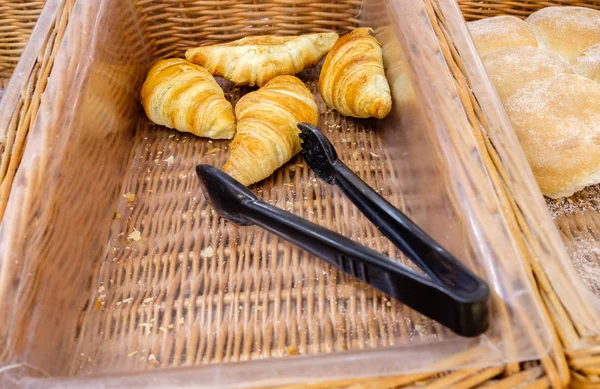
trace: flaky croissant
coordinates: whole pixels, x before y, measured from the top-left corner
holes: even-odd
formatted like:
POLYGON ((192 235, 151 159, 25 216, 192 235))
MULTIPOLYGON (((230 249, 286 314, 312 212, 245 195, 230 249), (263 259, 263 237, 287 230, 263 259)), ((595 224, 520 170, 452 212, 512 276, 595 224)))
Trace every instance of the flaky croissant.
POLYGON ((338 34, 333 33, 319 33, 296 36, 261 36, 249 37, 228 43, 190 49, 185 54, 188 60, 203 66, 214 75, 222 77, 238 85, 262 86, 268 81, 278 75, 293 75, 318 63, 334 44, 338 38, 338 34))
POLYGON ((299 131, 296 126, 298 122, 305 122, 317 125, 318 119, 317 106, 312 94, 302 81, 293 76, 283 75, 274 78, 261 88, 242 97, 236 105, 236 114, 238 121, 237 132, 230 146, 230 156, 222 169, 246 186, 262 180, 269 176, 301 150, 299 131))
POLYGON ((378 118, 383 118, 390 112, 392 103, 390 88, 385 75, 383 66, 381 45, 371 34, 371 28, 358 28, 339 39, 328 54, 324 62, 319 79, 319 89, 326 104, 343 115, 361 118, 373 117, 378 118))
POLYGON ((206 69, 182 59, 173 58, 158 61, 150 70, 141 90, 141 101, 148 118, 155 123, 184 132, 188 132, 198 136, 216 139, 231 139, 235 133, 235 121, 232 106, 224 97, 224 93, 213 77, 206 69))

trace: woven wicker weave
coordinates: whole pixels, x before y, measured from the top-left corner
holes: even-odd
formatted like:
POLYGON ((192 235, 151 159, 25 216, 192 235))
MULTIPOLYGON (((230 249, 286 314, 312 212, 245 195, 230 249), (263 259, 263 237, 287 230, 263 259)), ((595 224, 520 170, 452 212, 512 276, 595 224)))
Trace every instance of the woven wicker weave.
MULTIPOLYGON (((358 26, 360 1, 282 2, 239 1, 222 8, 217 1, 163 1, 135 0, 136 10, 142 17, 146 42, 150 42, 151 52, 147 54, 132 41, 130 52, 106 52, 106 58, 114 58, 90 76, 87 98, 107 104, 82 113, 77 120, 99 122, 98 132, 72 138, 74 150, 93 150, 84 144, 103 138, 106 127, 122 133, 108 148, 115 154, 115 165, 96 170, 63 172, 65 176, 97 175, 92 191, 131 193, 117 205, 115 216, 104 213, 110 204, 83 203, 89 212, 81 213, 81 209, 67 210, 55 219, 53 232, 39 237, 39 250, 14 241, 16 253, 49 259, 18 293, 30 300, 30 308, 14 319, 13 326, 24 329, 35 306, 54 318, 82 315, 77 324, 34 329, 38 335, 56 339, 38 349, 40 355, 50 355, 57 361, 37 360, 41 365, 55 366, 56 372, 79 374, 119 365, 126 369, 230 362, 271 356, 356 349, 410 339, 414 335, 385 325, 408 315, 417 323, 422 318, 349 279, 342 290, 331 289, 342 275, 302 253, 257 230, 241 232, 229 225, 224 239, 210 245, 216 255, 199 266, 202 250, 222 227, 215 218, 200 214, 207 208, 190 204, 173 204, 166 201, 174 192, 195 190, 181 185, 199 159, 223 160, 225 143, 206 144, 191 137, 154 129, 147 121, 138 121, 135 139, 128 132, 128 110, 120 105, 131 97, 111 94, 111 83, 131 85, 130 92, 135 94, 142 76, 122 67, 121 62, 179 55, 192 44, 228 40, 256 33, 291 34, 334 29, 343 32, 358 26), (42 251, 57 236, 75 220, 83 230, 94 230, 98 220, 112 219, 111 250, 102 267, 97 261, 79 269, 62 266, 51 258, 67 256, 69 251, 88 251, 91 258, 100 259, 102 246, 82 239, 67 242, 50 253, 42 251), (56 296, 72 296, 86 279, 84 273, 96 267, 100 288, 91 302, 86 295, 77 300, 56 300, 56 296), (283 262, 268 261, 251 270, 249 262, 236 269, 214 258, 257 257, 283 251, 283 262), (192 305, 204 313, 209 303, 219 314, 233 318, 211 329, 192 320, 192 305), (61 352, 74 346, 60 341, 74 331, 81 337, 78 359, 69 366, 60 366, 61 352), (110 178, 123 169, 130 169, 122 188, 110 178), (37 290, 41 278, 47 285, 68 289, 62 293, 37 290), (135 227, 143 230, 141 243, 126 240, 135 227), (309 304, 308 315, 294 315, 297 304, 309 304), (131 148, 133 167, 118 158, 131 148), (323 311, 332 311, 333 322, 318 319, 323 311), (304 279, 313 280, 307 288, 294 287, 304 279), (285 321, 266 315, 266 311, 285 316, 285 321), (359 335, 339 337, 340 329, 359 335), (107 112, 119 117, 116 128, 107 112), (227 280, 234 290, 223 290, 227 280), (357 313, 376 320, 363 321, 357 313), (158 246, 147 243, 165 238, 158 246), (193 220, 202 220, 207 224, 195 225, 193 220), (334 304, 327 296, 338 295, 334 304), (149 355, 161 356, 149 362, 149 355), (247 314, 254 307, 254 316, 247 314)), ((548 357, 534 362, 452 372, 293 386, 316 388, 394 388, 399 387, 460 388, 565 387, 569 374, 562 347, 566 349, 578 387, 589 387, 598 382, 598 347, 582 348, 583 344, 597 345, 593 339, 581 339, 578 324, 572 321, 527 247, 528 231, 519 223, 520 213, 505 192, 505 212, 531 278, 548 310, 545 314, 557 324, 562 346, 555 335, 548 357)), ((289 207, 305 217, 335 229, 340 219, 353 221, 355 228, 344 232, 392 256, 397 254, 344 198, 313 181, 309 173, 294 160, 263 185, 262 198, 284 204, 289 198, 289 207), (300 188, 301 193, 274 190, 274 186, 300 188)), ((19 100, 5 135, 0 178, 0 209, 4 213, 26 140, 38 111, 43 110, 43 93, 75 1, 64 0, 56 15, 56 20, 24 85, 13 97, 19 100)), ((379 138, 365 122, 347 120, 321 107, 330 137, 338 147, 348 142, 362 146, 363 153, 343 152, 342 156, 362 177, 402 208, 410 192, 401 195, 391 190, 397 173, 389 166, 379 138)), ((445 29, 445 21, 436 1, 423 0, 446 60, 455 78, 462 102, 482 151, 491 153, 485 158, 499 192, 503 192, 502 171, 494 164, 496 157, 485 135, 487 126, 467 83, 462 64, 445 29)), ((459 1, 466 18, 474 19, 500 14, 525 15, 544 6, 555 4, 584 4, 600 8, 600 2, 551 2, 459 1)), ((56 212, 42 207, 40 195, 24 199, 22 225, 13 226, 15 239, 38 220, 39 212, 56 212)), ((40 173, 29 178, 42 194, 46 184, 43 171, 52 171, 50 156, 44 154, 36 166, 40 173)), ((65 177, 64 185, 70 190, 59 193, 53 204, 66 203, 80 192, 90 190, 88 179, 73 188, 65 177)), ((62 121, 49 115, 51 134, 59 135, 62 121)), ((15 342, 17 351, 31 335, 24 330, 15 342)), ((27 274, 28 267, 15 266, 13 274, 27 274)), ((0 350, 0 361, 10 358, 10 350, 0 350)), ((90 162, 104 160, 99 154, 86 157, 90 162)), ((233 102, 240 94, 234 89, 227 94, 233 102)), ((200 317, 200 323, 212 323, 212 317, 200 317)), ((127 15, 112 23, 126 23, 127 15)), ((0 340, 7 335, 0 325, 0 340)), ((473 358, 473 353, 455 358, 473 358)))
POLYGON ((2 23, 0 30, 0 79, 5 79, 9 78, 20 57, 21 53, 27 42, 42 9, 45 3, 45 0, 38 1, 34 0, 28 1, 2 0, 0 3, 0 16, 2 23))

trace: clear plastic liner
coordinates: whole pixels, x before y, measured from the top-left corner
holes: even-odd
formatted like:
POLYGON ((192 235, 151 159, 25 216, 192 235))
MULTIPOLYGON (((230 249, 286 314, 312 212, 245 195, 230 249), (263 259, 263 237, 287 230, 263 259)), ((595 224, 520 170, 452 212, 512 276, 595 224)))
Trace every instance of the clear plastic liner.
MULTIPOLYGON (((253 33, 270 14, 260 14, 232 35, 212 26, 207 35, 202 22, 190 23, 195 12, 211 12, 191 5, 184 19, 161 2, 151 10, 131 1, 78 1, 72 10, 44 93, 12 187, 0 231, 0 315, 0 358, 0 384, 30 387, 186 387, 225 388, 261 386, 488 366, 539 358, 547 353, 551 339, 492 187, 455 87, 422 2, 412 0, 347 2, 342 10, 334 0, 330 9, 349 14, 348 22, 372 27, 383 46, 387 75, 394 94, 394 112, 382 122, 346 119, 325 107, 318 94, 314 70, 301 75, 316 96, 320 112, 320 126, 350 167, 489 283, 492 291, 490 331, 474 339, 463 338, 257 228, 239 228, 223 221, 205 204, 193 168, 199 161, 219 165, 226 159, 227 142, 201 139, 150 124, 137 101, 140 85, 153 60, 170 53, 181 54, 184 47, 253 33)), ((337 231, 405 263, 406 259, 335 189, 315 179, 298 156, 253 191, 264 200, 337 231)), ((62 15, 59 1, 50 0, 19 66, 24 73, 36 59, 41 41, 59 24, 51 15, 62 15)), ((299 33, 337 26, 335 22, 315 26, 308 22, 274 24, 273 33, 299 33)), ((13 80, 2 103, 9 109, 18 109, 19 80, 13 80)), ((234 103, 247 89, 239 90, 223 82, 228 98, 234 103)), ((0 124, 7 129, 12 116, 5 113, 0 124)))

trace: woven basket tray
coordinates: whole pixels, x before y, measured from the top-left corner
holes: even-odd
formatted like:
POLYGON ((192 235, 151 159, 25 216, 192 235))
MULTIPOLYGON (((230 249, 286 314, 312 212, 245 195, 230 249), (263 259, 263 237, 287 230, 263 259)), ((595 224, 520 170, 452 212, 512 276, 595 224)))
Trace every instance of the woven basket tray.
POLYGON ((37 21, 44 5, 46 1, 24 1, 6 0, 0 2, 0 19, 2 23, 0 42, 0 92, 3 92, 6 87, 14 69, 37 21))
MULTIPOLYGON (((57 212, 52 230, 39 231, 39 242, 48 244, 56 237, 78 234, 73 222, 96 235, 105 233, 101 221, 112 224, 110 241, 114 249, 108 253, 103 266, 93 262, 81 268, 40 265, 37 275, 17 266, 23 277, 32 277, 18 296, 31 299, 30 305, 46 305, 66 316, 80 315, 84 328, 76 328, 77 337, 90 337, 68 372, 73 375, 121 363, 126 370, 162 364, 149 359, 157 344, 151 340, 176 326, 183 331, 161 346, 174 355, 171 366, 254 359, 254 346, 236 348, 243 351, 231 354, 232 346, 220 341, 229 334, 244 330, 249 321, 242 312, 250 306, 293 306, 295 288, 288 288, 303 271, 316 275, 328 270, 296 250, 286 249, 282 269, 273 268, 263 281, 285 285, 267 296, 250 291, 231 294, 240 310, 235 322, 208 335, 186 321, 190 304, 214 304, 219 310, 233 303, 220 294, 205 294, 204 300, 190 300, 199 292, 192 276, 204 273, 218 285, 222 277, 232 277, 242 284, 245 275, 214 260, 202 270, 190 259, 204 256, 196 242, 211 241, 211 232, 220 227, 214 219, 188 212, 190 204, 168 205, 169 194, 177 187, 198 160, 223 161, 225 144, 199 144, 192 138, 158 130, 144 121, 138 123, 132 147, 118 142, 100 150, 93 147, 84 148, 88 159, 102 161, 107 149, 115 158, 132 149, 133 166, 117 163, 109 169, 93 168, 76 174, 97 177, 78 184, 67 179, 73 172, 65 171, 53 179, 62 180, 66 189, 54 195, 66 202, 83 191, 114 192, 118 197, 125 193, 113 216, 105 212, 112 204, 89 204, 90 209, 105 210, 91 215, 86 209, 46 210, 41 195, 21 199, 27 216, 13 230, 15 251, 50 258, 75 250, 90 250, 89 235, 70 240, 46 253, 44 244, 34 250, 19 241, 20 233, 39 222, 38 213, 57 212), (84 296, 81 305, 72 304, 69 280, 83 279, 91 269, 97 269, 92 282, 97 289, 93 301, 84 296), (133 253, 121 252, 133 227, 149 225, 144 240, 166 236, 157 254, 152 246, 136 245, 133 253), (167 235, 172 225, 189 228, 185 218, 208 220, 206 225, 196 226, 187 232, 189 238, 167 235), (169 286, 170 294, 159 298, 164 302, 158 307, 152 301, 157 295, 136 286, 141 279, 144 285, 169 286), (190 162, 176 171, 154 169, 157 162, 170 166, 170 155, 190 162), (49 285, 60 285, 66 291, 40 289, 40 276, 55 278, 49 285), (172 312, 173 320, 164 327, 152 325, 154 319, 160 320, 163 312, 172 312), (110 361, 94 353, 101 348, 115 350, 110 361), (114 283, 124 286, 119 294, 104 294, 114 283), (118 174, 128 177, 124 182, 105 184, 118 174)), ((320 388, 348 387, 389 388, 410 386, 467 388, 482 385, 498 388, 523 387, 564 387, 569 380, 569 372, 563 351, 565 347, 580 387, 592 387, 597 371, 594 341, 564 306, 574 302, 556 293, 542 266, 534 260, 541 246, 528 225, 530 215, 521 213, 511 184, 489 139, 487 121, 469 87, 469 77, 448 29, 446 13, 436 1, 423 0, 427 15, 434 27, 445 59, 455 78, 456 87, 494 185, 531 281, 539 287, 535 295, 547 308, 543 315, 558 325, 558 335, 550 334, 549 355, 539 360, 496 367, 466 369, 448 373, 430 373, 297 386, 320 388)), ((249 21, 245 12, 253 12, 253 33, 292 33, 323 30, 332 26, 344 32, 357 26, 360 2, 346 1, 283 6, 276 2, 243 2, 235 14, 210 2, 195 1, 163 2, 135 1, 145 27, 144 39, 152 43, 152 58, 180 55, 183 49, 199 42, 236 39, 247 33, 233 32, 249 21), (278 20, 275 24, 260 21, 268 18, 278 20)), ((17 107, 3 121, 9 124, 3 146, 0 209, 5 211, 28 136, 35 136, 34 119, 45 110, 43 92, 76 1, 64 0, 41 16, 48 29, 39 33, 29 64, 22 63, 26 76, 5 100, 17 107)), ((262 198, 284 204, 288 195, 291 207, 305 217, 335 228, 338 216, 356 221, 357 230, 342 231, 349 235, 378 242, 377 249, 392 256, 397 255, 366 222, 341 198, 332 197, 314 183, 298 161, 293 161, 263 186, 262 198), (300 187, 303 193, 284 194, 272 188, 283 186, 300 187)), ((402 209, 423 199, 410 199, 410 187, 400 196, 394 191, 396 170, 381 161, 386 159, 385 150, 368 123, 344 120, 321 107, 330 133, 338 147, 349 141, 367 152, 342 156, 360 175, 402 209)), ((382 322, 415 314, 354 285, 340 292, 348 314, 325 326, 322 340, 296 338, 291 344, 276 344, 265 356, 285 356, 307 351, 327 352, 361 348, 370 342, 368 338, 347 343, 327 336, 333 328, 361 326, 352 311, 364 301, 376 302, 368 315, 384 315, 382 322)), ((237 248, 220 241, 210 245, 222 258, 241 253, 250 257, 255 250, 281 250, 279 242, 256 231, 245 234, 232 229, 228 233, 241 243, 237 248)), ((460 2, 467 18, 510 12, 524 15, 552 2, 506 5, 502 2, 475 2, 460 2)), ((140 83, 130 73, 109 63, 106 69, 96 69, 89 82, 96 83, 100 95, 111 90, 110 83, 140 83)), ((183 383, 212 378, 205 372, 185 371, 165 372, 152 379, 183 383)), ((331 282, 325 275, 313 287, 315 312, 331 308, 324 304, 331 282)), ((103 106, 91 106, 86 114, 105 119, 105 127, 119 129, 118 123, 126 119, 132 107, 122 106, 118 120, 103 115, 103 106)), ((25 331, 15 341, 17 348, 33 336, 52 338, 57 322, 44 328, 36 327, 33 335, 25 331)), ((95 383, 94 379, 72 382, 24 381, 33 387, 78 386, 95 383)), ((148 382, 139 377, 119 377, 112 386, 145 387, 148 382)), ((475 349, 440 365, 440 369, 480 356, 475 349)), ((59 171, 42 149, 38 160, 32 162, 48 171, 59 171)), ((278 331, 276 319, 263 326, 257 337, 267 338, 278 331)), ((42 172, 28 177, 27 186, 44 188, 46 178, 42 172)), ((32 307, 16 316, 13 326, 27 328, 32 307)), ((71 344, 49 343, 57 352, 46 357, 60 359, 61 350, 71 344)), ((44 375, 34 368, 21 367, 24 375, 44 375)), ((63 118, 52 127, 58 137, 60 126, 74 118, 63 118)), ((130 101, 129 96, 104 96, 113 101, 130 101)), ((131 53, 107 52, 105 56, 135 55, 135 44, 131 53)), ((292 325, 311 327, 310 317, 292 325)), ((8 350, 0 350, 0 360, 11 357, 8 350)), ((239 90, 227 93, 232 101, 239 97, 239 90)), ((90 258, 102 258, 102 252, 90 251, 90 258)), ((556 244, 550 237, 543 248, 552 248, 556 244)), ((68 158, 82 158, 75 150, 68 158)), ((440 203, 438 211, 448 211, 448 207, 440 203)), ((70 142, 82 142, 86 139, 74 137, 70 142)), ((53 363, 39 359, 41 365, 53 363)), ((367 334, 378 330, 365 328, 367 334)), ((78 47, 81 55, 87 48, 78 47)))
MULTIPOLYGON (((600 296, 600 265, 598 233, 600 190, 598 186, 592 186, 567 199, 557 200, 546 199, 547 205, 561 234, 562 239, 566 246, 572 262, 580 278, 580 283, 586 285, 596 296, 600 296)), ((554 288, 542 287, 542 295, 557 329, 572 371, 572 387, 600 387, 600 338, 596 332, 589 332, 582 323, 580 316, 568 311, 574 300, 567 291, 554 288)), ((523 18, 543 7, 557 5, 581 6, 600 9, 600 1, 529 1, 517 2, 495 1, 459 1, 462 12, 467 21, 476 20, 499 15, 512 15, 523 18)), ((598 298, 590 295, 587 299, 597 307, 598 298)), ((542 286, 548 281, 539 276, 538 282, 542 286)), ((547 270, 547 274, 563 270, 558 268, 554 270, 547 270)))

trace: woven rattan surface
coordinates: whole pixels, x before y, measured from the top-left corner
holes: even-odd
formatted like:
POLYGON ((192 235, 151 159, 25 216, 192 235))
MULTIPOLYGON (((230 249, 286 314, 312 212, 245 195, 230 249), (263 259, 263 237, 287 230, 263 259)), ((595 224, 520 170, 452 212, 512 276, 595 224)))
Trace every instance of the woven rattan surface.
MULTIPOLYGON (((428 321, 338 273, 313 258, 258 230, 241 231, 230 225, 225 225, 200 202, 176 203, 168 200, 178 191, 196 191, 187 178, 201 159, 219 164, 226 155, 226 146, 221 142, 210 143, 168 131, 159 131, 144 119, 122 131, 135 129, 135 138, 121 137, 132 143, 128 172, 119 193, 120 201, 110 213, 93 217, 112 218, 109 252, 95 276, 100 282, 90 302, 85 295, 72 309, 84 308, 77 330, 81 338, 78 356, 69 371, 76 375, 118 365, 127 370, 208 363, 221 363, 268 357, 293 357, 297 354, 328 352, 398 344, 420 336, 421 325, 430 326, 428 321), (411 317, 414 325, 408 326, 404 317, 411 317), (130 233, 141 231, 141 240, 130 233)), ((179 55, 192 43, 230 40, 252 33, 293 33, 334 29, 342 32, 358 26, 360 1, 300 2, 235 2, 224 9, 213 1, 139 1, 135 2, 153 58, 179 55)), ((341 232, 396 258, 397 254, 345 198, 317 182, 297 158, 267 181, 258 195, 341 232)), ((310 388, 389 388, 417 386, 435 388, 468 388, 483 385, 495 388, 564 386, 569 378, 560 344, 553 342, 549 356, 533 362, 481 369, 462 370, 446 374, 429 374, 317 384, 310 388)), ((397 172, 389 165, 382 139, 373 130, 373 123, 344 119, 320 105, 321 120, 348 165, 402 209, 410 192, 393 192, 397 172)), ((0 204, 4 210, 25 141, 40 103, 41 96, 74 1, 65 1, 56 23, 25 85, 7 137, 3 158, 2 195, 0 204)), ((539 296, 561 327, 559 333, 577 374, 580 387, 590 386, 596 378, 594 349, 571 351, 569 346, 581 347, 581 339, 573 340, 578 327, 567 319, 562 306, 524 244, 521 248, 531 280, 539 287, 539 296)), ((435 1, 424 1, 444 55, 455 77, 463 106, 473 125, 471 129, 481 143, 481 149, 493 153, 484 141, 485 122, 463 76, 462 65, 445 30, 443 17, 435 1)), ((478 2, 459 2, 468 19, 510 13, 523 15, 554 2, 478 2)), ((526 233, 516 221, 519 217, 507 198, 506 216, 515 223, 510 228, 520 242, 526 242, 526 233)), ((109 74, 114 82, 140 82, 136 79, 119 78, 118 64, 98 74, 98 86, 109 74)), ((76 279, 82 275, 63 272, 54 283, 59 286, 61 276, 76 279)), ((234 102, 244 91, 230 90, 227 96, 234 102)), ((487 158, 488 169, 495 170, 492 154, 487 158)), ((503 186, 500 172, 496 174, 498 189, 503 186)), ((35 210, 37 198, 25 203, 35 210)), ((101 110, 85 114, 100 118, 101 110)), ((67 309, 70 302, 66 301, 56 305, 67 309)), ((89 203, 92 210, 103 207, 89 203)), ((120 112, 113 102, 112 112, 120 112)), ((115 102, 126 98, 113 96, 115 102)), ((123 142, 110 147, 123 147, 123 142)))
POLYGON ((535 11, 550 6, 579 6, 595 8, 600 7, 600 3, 594 0, 586 1, 575 0, 541 1, 532 0, 516 1, 494 0, 473 1, 457 0, 465 18, 468 21, 476 20, 501 15, 511 15, 525 18, 535 11))
POLYGON ((0 78, 10 78, 12 72, 15 67, 37 21, 37 19, 45 3, 45 0, 2 0, 0 3, 0 78))

